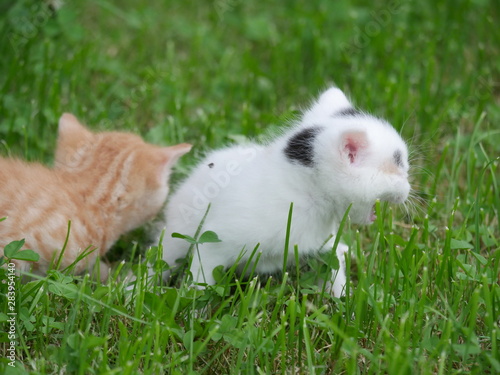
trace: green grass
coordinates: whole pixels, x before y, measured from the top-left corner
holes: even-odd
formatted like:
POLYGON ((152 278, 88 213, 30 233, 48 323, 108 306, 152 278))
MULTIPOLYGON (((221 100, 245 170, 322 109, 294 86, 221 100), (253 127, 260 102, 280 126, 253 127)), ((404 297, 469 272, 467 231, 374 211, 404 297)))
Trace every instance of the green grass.
MULTIPOLYGON (((499 168, 500 142, 499 80, 500 76, 500 6, 496 0, 396 1, 231 1, 138 2, 130 0, 70 1, 55 13, 43 9, 37 0, 0 3, 0 154, 52 163, 58 117, 64 112, 73 112, 94 129, 118 129, 134 131, 156 144, 194 143, 194 151, 176 168, 178 180, 205 150, 225 145, 238 136, 257 137, 281 126, 333 81, 348 92, 359 107, 389 120, 411 144, 414 168, 412 182, 421 200, 410 217, 383 205, 377 222, 369 227, 346 226, 342 234, 352 253, 347 297, 334 299, 311 286, 316 272, 306 271, 269 280, 242 282, 225 276, 215 288, 199 292, 183 285, 167 288, 147 283, 136 253, 155 259, 158 248, 148 249, 144 230, 124 236, 113 249, 113 258, 122 260, 108 284, 97 285, 87 277, 74 277, 55 270, 46 277, 24 284, 16 282, 17 373, 50 374, 270 374, 491 374, 500 372, 499 328, 500 210, 499 168), (132 267, 139 276, 137 289, 130 293, 116 277, 132 267)), ((5 368, 14 373, 7 365, 7 285, 1 283, 0 373, 5 368)))

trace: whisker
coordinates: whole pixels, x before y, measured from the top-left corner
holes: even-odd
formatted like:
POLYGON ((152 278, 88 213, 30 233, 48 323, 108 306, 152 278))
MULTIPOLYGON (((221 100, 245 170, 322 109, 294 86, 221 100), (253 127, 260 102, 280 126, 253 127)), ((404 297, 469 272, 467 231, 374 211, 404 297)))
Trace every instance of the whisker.
POLYGON ((427 175, 432 177, 434 175, 432 171, 430 171, 427 167, 423 166, 412 166, 412 167, 409 174, 411 175, 409 176, 420 175, 427 175))
POLYGON ((429 195, 419 190, 412 189, 409 194, 408 199, 400 206, 402 210, 404 215, 405 221, 409 222, 413 221, 413 218, 418 215, 426 215, 429 199, 429 195))
MULTIPOLYGON (((407 117, 403 122, 399 130, 399 134, 403 134, 402 133, 406 125, 414 114, 415 112, 415 110, 413 110, 407 117)), ((416 135, 415 132, 410 139, 411 139, 417 136, 416 135)))

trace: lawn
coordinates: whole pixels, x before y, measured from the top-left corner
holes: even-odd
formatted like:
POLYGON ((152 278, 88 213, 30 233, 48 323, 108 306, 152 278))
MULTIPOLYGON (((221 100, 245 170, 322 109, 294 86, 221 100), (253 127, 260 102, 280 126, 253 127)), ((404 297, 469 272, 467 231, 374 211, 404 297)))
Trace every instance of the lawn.
POLYGON ((412 183, 416 197, 410 215, 398 208, 380 204, 377 221, 367 228, 346 223, 342 236, 351 249, 347 295, 339 300, 312 287, 310 281, 322 264, 312 262, 313 270, 280 274, 271 279, 240 281, 228 274, 214 287, 200 292, 181 283, 168 287, 148 283, 141 258, 155 259, 160 249, 148 235, 148 226, 123 236, 108 256, 115 265, 114 275, 106 285, 99 285, 86 276, 71 276, 55 270, 45 277, 24 284, 15 281, 16 321, 15 368, 10 367, 6 283, 0 285, 0 372, 14 374, 403 374, 500 374, 500 171, 500 2, 492 0, 394 1, 268 1, 240 0, 139 2, 131 0, 48 1, 20 0, 0 3, 0 154, 52 164, 57 131, 57 120, 63 112, 72 112, 95 130, 126 130, 139 134, 152 143, 166 145, 187 141, 195 146, 176 168, 174 183, 183 178, 206 151, 246 138, 258 139, 288 124, 322 89, 334 83, 346 91, 358 107, 390 121, 409 143, 412 154, 412 183), (120 279, 131 269, 138 277, 137 287, 131 292, 120 279), (65 3, 60 7, 49 7, 47 3, 65 3))

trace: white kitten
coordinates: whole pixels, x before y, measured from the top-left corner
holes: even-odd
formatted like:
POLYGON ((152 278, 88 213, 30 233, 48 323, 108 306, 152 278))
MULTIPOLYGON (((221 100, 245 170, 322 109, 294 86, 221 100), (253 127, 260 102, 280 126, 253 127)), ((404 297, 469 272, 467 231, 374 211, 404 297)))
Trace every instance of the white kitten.
MULTIPOLYGON (((262 254, 255 270, 261 274, 281 270, 283 265, 287 221, 290 203, 294 203, 290 238, 289 261, 293 263, 293 246, 298 245, 299 256, 331 251, 335 240, 334 236, 324 245, 329 236, 336 235, 340 221, 351 204, 349 216, 353 223, 369 224, 375 220, 373 208, 376 199, 403 204, 409 195, 407 146, 392 126, 384 121, 355 110, 341 90, 331 88, 322 94, 316 103, 306 112, 300 122, 268 145, 236 146, 210 153, 195 169, 191 175, 171 198, 166 208, 166 223, 164 241, 164 260, 171 266, 175 266, 177 260, 187 255, 189 244, 184 240, 171 237, 173 231, 193 237, 210 203, 211 207, 201 231, 211 230, 217 233, 222 242, 199 244, 199 254, 194 254, 190 268, 194 283, 214 284, 213 269, 218 266, 231 267, 235 262, 246 263, 257 243, 262 254)), ((328 286, 335 296, 342 296, 345 283, 345 254, 349 247, 340 243, 336 250, 341 266, 339 270, 333 272, 328 286)))

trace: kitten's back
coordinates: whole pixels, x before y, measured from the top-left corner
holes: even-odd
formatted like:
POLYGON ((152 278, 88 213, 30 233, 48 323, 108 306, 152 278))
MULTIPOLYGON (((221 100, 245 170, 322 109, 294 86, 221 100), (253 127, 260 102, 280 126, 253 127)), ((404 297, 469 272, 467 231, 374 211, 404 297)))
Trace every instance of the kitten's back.
MULTIPOLYGON (((34 270, 47 267, 52 259, 52 254, 55 249, 61 249, 67 232, 68 220, 73 221, 75 227, 80 227, 80 221, 92 220, 79 210, 78 200, 71 188, 72 184, 62 179, 60 175, 37 163, 28 163, 18 160, 0 159, 0 177, 4 183, 0 189, 0 217, 7 217, 4 221, 0 222, 0 247, 4 248, 10 241, 25 239, 25 247, 37 251, 40 256, 40 262, 34 265, 34 270)), ((77 242, 84 243, 93 236, 81 230, 71 232, 69 243, 77 242)), ((18 261, 19 271, 28 271, 30 263, 18 261)), ((69 258, 75 259, 69 248, 69 258)), ((71 263, 62 262, 66 266, 71 263)))

